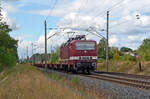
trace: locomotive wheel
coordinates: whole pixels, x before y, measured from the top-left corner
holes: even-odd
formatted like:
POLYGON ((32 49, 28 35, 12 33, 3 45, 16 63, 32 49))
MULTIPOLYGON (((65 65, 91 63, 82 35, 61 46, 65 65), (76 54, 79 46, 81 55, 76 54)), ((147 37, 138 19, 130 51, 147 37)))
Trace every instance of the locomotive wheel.
POLYGON ((78 74, 78 70, 72 70, 73 74, 78 74))
POLYGON ((88 76, 89 75, 91 74, 91 70, 89 69, 87 69, 88 76))
POLYGON ((83 67, 82 72, 84 75, 85 73, 85 69, 83 67))

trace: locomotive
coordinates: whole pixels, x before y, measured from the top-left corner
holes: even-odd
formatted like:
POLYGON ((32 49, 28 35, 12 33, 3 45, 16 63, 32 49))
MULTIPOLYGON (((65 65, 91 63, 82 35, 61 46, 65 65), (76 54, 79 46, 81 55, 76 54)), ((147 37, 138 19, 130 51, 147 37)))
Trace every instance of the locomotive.
MULTIPOLYGON (((59 63, 55 64, 47 64, 48 68, 52 69, 63 70, 68 72, 69 71, 74 72, 72 73, 77 73, 81 72, 86 73, 90 73, 92 71, 96 70, 97 66, 97 44, 95 40, 86 40, 86 39, 85 35, 76 35, 76 37, 70 38, 69 39, 66 43, 62 44, 60 48, 59 63)), ((46 65, 42 64, 34 64, 39 67, 43 67, 46 65)))
POLYGON ((66 68, 73 71, 77 72, 82 71, 82 72, 86 72, 90 73, 90 71, 92 71, 96 70, 97 66, 97 45, 96 41, 92 40, 86 40, 86 39, 85 35, 77 35, 77 36, 73 38, 69 38, 69 40, 64 44, 60 47, 60 64, 64 66, 65 65, 67 64, 67 67, 66 68))

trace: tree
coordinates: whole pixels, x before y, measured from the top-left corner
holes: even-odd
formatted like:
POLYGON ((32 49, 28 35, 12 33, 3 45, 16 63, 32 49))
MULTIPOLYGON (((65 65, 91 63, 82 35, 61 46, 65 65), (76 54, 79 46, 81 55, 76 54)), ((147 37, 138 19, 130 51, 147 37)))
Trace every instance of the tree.
POLYGON ((58 47, 57 46, 56 51, 53 50, 50 55, 50 59, 49 62, 52 63, 58 63, 59 62, 59 58, 60 48, 58 47))
POLYGON ((2 9, 0 6, 0 70, 1 70, 6 67, 10 67, 15 65, 16 62, 18 57, 17 52, 17 43, 18 41, 9 36, 11 35, 7 34, 11 31, 12 31, 6 23, 7 22, 3 22, 3 17, 1 13, 2 9))
POLYGON ((119 50, 122 52, 132 52, 132 49, 127 47, 123 47, 119 50))
POLYGON ((106 42, 104 38, 102 38, 99 43, 98 46, 98 58, 100 58, 105 59, 106 57, 106 42))
POLYGON ((150 38, 146 39, 145 39, 142 44, 138 49, 137 51, 138 55, 142 56, 142 60, 146 61, 150 61, 150 38))

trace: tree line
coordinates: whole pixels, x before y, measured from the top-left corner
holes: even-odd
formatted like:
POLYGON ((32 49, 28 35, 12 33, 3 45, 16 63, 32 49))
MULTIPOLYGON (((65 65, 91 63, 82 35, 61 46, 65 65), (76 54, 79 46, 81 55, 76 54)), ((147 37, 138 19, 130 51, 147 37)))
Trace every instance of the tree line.
MULTIPOLYGON (((137 50, 134 50, 130 48, 126 47, 121 47, 120 49, 116 47, 109 47, 109 58, 110 60, 114 60, 129 61, 138 61, 136 60, 145 61, 150 61, 150 38, 148 38, 144 40, 140 46, 139 46, 137 50), (140 59, 138 58, 136 57, 140 57, 140 59)), ((98 45, 98 57, 99 61, 105 60, 106 56, 106 43, 104 39, 101 39, 98 45)))
POLYGON ((10 32, 13 30, 6 24, 7 23, 3 21, 3 16, 1 12, 2 12, 2 8, 0 6, 0 70, 1 72, 4 68, 8 68, 14 66, 15 66, 18 59, 17 48, 17 43, 18 41, 13 38, 9 35, 9 31, 10 32))

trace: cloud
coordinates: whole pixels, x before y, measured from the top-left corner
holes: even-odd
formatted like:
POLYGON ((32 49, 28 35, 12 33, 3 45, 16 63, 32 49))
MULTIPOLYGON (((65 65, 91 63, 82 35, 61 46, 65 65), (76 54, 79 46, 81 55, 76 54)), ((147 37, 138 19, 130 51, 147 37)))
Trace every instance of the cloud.
POLYGON ((15 13, 19 10, 17 8, 12 5, 8 3, 4 3, 3 2, 2 7, 7 13, 15 13))
POLYGON ((24 33, 16 36, 15 35, 11 35, 14 39, 18 40, 18 54, 21 59, 21 56, 26 56, 27 54, 27 46, 28 48, 28 53, 29 51, 28 55, 31 56, 32 54, 32 46, 31 45, 33 42, 29 40, 25 40, 28 38, 31 38, 32 36, 33 35, 24 33))
MULTIPOLYGON (((101 26, 98 28, 102 29, 106 29, 106 12, 107 10, 111 10, 110 13, 110 18, 111 22, 110 23, 110 27, 112 27, 110 32, 118 34, 132 34, 141 33, 147 31, 149 31, 149 28, 145 28, 149 26, 150 22, 149 20, 150 16, 147 15, 146 17, 145 12, 146 14, 149 10, 147 9, 150 9, 150 5, 149 7, 150 1, 148 0, 141 1, 139 0, 125 0, 116 6, 115 5, 119 2, 121 1, 116 0, 110 1, 112 0, 94 0, 94 2, 91 0, 74 0, 74 1, 66 3, 61 4, 57 4, 50 16, 61 16, 63 17, 58 24, 58 26, 75 27, 79 28, 82 27, 87 28, 90 26, 101 26), (137 21, 136 16, 138 13, 140 16, 140 20, 138 20, 137 21), (135 4, 136 6, 136 7, 134 6, 135 4)), ((29 13, 32 13, 42 15, 48 15, 50 11, 48 10, 50 9, 47 9, 43 10, 29 11, 29 13)))
POLYGON ((33 42, 25 40, 22 40, 18 42, 18 47, 19 45, 18 50, 18 54, 20 58, 22 57, 26 58, 27 54, 27 47, 28 49, 28 55, 31 56, 33 54, 31 53, 32 51, 31 43, 33 42))
MULTIPOLYGON (((110 18, 109 23, 110 21, 110 27, 109 31, 110 41, 109 39, 110 46, 116 46, 120 47, 124 46, 129 47, 135 49, 141 44, 142 40, 149 36, 144 34, 150 31, 149 25, 150 27, 150 12, 149 14, 150 8, 150 0, 125 0, 116 6, 115 5, 119 2, 121 1, 115 0, 72 0, 74 1, 65 3, 67 2, 61 4, 57 4, 50 16, 60 16, 62 17, 60 21, 58 22, 57 26, 61 28, 69 28, 71 32, 71 30, 76 32, 75 36, 76 35, 81 34, 88 34, 87 37, 89 39, 93 39, 97 41, 97 43, 100 39, 100 38, 87 32, 88 31, 84 31, 90 28, 88 27, 93 27, 100 33, 104 36, 105 36, 106 29, 106 11, 110 9, 110 18), (137 19, 137 15, 139 15, 140 19, 137 19), (105 31, 101 31, 103 28, 105 31)), ((48 41, 48 46, 55 45, 59 45, 67 39, 67 34, 65 38, 63 35, 65 33, 60 33, 60 37, 56 36, 52 38, 48 41), (59 43, 54 41, 59 40, 59 43)), ((30 10, 29 13, 31 14, 35 14, 47 16, 50 12, 48 8, 43 10, 30 10)), ((36 41, 42 49, 44 46, 44 35, 40 36, 38 40, 36 41)), ((47 35, 54 34, 54 30, 52 34, 52 32, 47 35)), ((93 32, 95 31, 90 31, 93 32)))
POLYGON ((17 1, 21 1, 19 0, 4 0, 6 1, 10 1, 12 2, 17 1))
POLYGON ((112 35, 109 40, 110 47, 111 46, 115 46, 118 41, 118 39, 116 35, 112 35))
MULTIPOLYGON (((6 22, 8 26, 9 25, 10 28, 14 30, 16 30, 20 28, 20 26, 19 25, 17 25, 16 20, 15 18, 11 18, 9 16, 10 13, 17 13, 19 10, 11 4, 10 3, 2 2, 1 6, 2 6, 2 10, 1 13, 2 13, 3 21, 6 22)), ((12 0, 12 1, 17 1, 17 0, 12 0)), ((11 0, 10 0, 11 1, 11 0)))
POLYGON ((7 23, 7 26, 8 24, 10 28, 14 30, 21 28, 20 27, 20 26, 16 24, 16 19, 12 19, 9 17, 7 12, 3 10, 2 10, 1 14, 2 13, 3 20, 1 20, 7 23))
MULTIPOLYGON (((24 35, 17 36, 19 37, 15 38, 19 40, 18 46, 19 46, 18 50, 19 54, 20 57, 22 53, 26 53, 27 47, 29 48, 29 56, 33 55, 32 54, 32 48, 31 44, 33 43, 34 45, 34 49, 37 49, 33 51, 35 52, 33 53, 44 53, 45 51, 45 37, 46 36, 42 35, 35 41, 34 42, 29 40, 24 40, 27 38, 32 36, 30 35, 22 34, 24 35)), ((47 38, 51 36, 53 37, 51 37, 48 41, 47 39, 48 53, 50 53, 50 51, 55 49, 56 47, 61 45, 61 44, 67 40, 68 40, 67 35, 62 33, 58 33, 60 32, 56 30, 52 30, 47 34, 47 38), (55 33, 57 34, 53 36, 51 35, 55 34, 55 33)))

